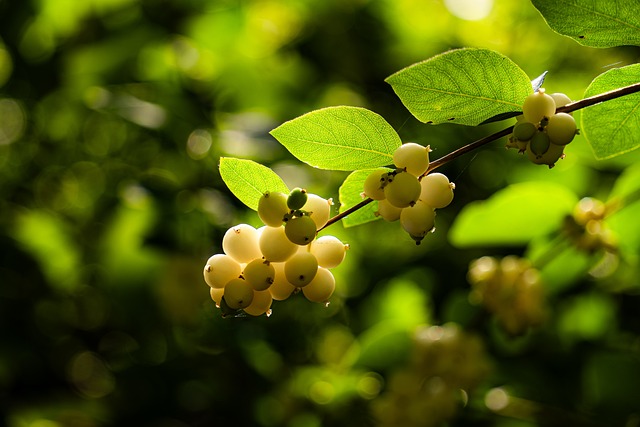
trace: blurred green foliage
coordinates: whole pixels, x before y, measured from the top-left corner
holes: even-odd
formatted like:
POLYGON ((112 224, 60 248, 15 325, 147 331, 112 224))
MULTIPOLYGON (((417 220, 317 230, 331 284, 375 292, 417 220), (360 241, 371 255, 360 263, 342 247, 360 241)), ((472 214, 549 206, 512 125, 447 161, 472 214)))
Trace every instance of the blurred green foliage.
MULTIPOLYGON (((338 223, 329 230, 352 246, 345 263, 335 270, 338 289, 328 308, 297 298, 274 304, 272 317, 222 319, 200 274, 207 257, 220 251, 221 235, 234 223, 259 221, 224 186, 216 168, 221 155, 252 159, 272 167, 290 187, 300 186, 338 201, 337 190, 346 173, 320 171, 301 165, 267 133, 283 122, 318 108, 337 105, 364 106, 382 115, 405 140, 432 146, 432 159, 500 128, 500 123, 475 127, 422 125, 408 113, 383 79, 402 68, 452 48, 467 46, 493 49, 512 59, 533 78, 548 69, 546 88, 579 99, 591 80, 609 68, 638 61, 640 50, 630 47, 601 50, 582 47, 550 30, 529 2, 479 1, 487 9, 456 6, 464 2, 432 0, 160 0, 0 1, 0 425, 34 427, 135 425, 172 427, 210 425, 313 427, 375 425, 368 404, 382 392, 389 374, 405 364, 415 326, 453 321, 483 337, 495 370, 451 425, 505 426, 570 425, 638 425, 640 402, 640 318, 638 314, 638 203, 616 214, 609 221, 626 251, 621 268, 606 277, 587 274, 594 261, 565 254, 564 264, 546 272, 552 284, 551 319, 544 327, 516 340, 503 335, 467 299, 466 269, 472 259, 485 254, 524 253, 524 246, 455 248, 448 242, 447 232, 458 212, 472 201, 483 200, 508 184, 550 180, 578 196, 606 198, 613 185, 634 192, 633 180, 615 181, 625 169, 638 161, 638 151, 597 163, 581 136, 566 149, 567 158, 551 171, 531 164, 496 143, 441 168, 457 184, 454 204, 438 213, 438 230, 418 248, 396 225, 380 221, 345 230, 338 223), (481 392, 504 385, 529 404, 520 413, 500 415, 481 392)), ((554 236, 546 236, 531 243, 530 253, 541 253, 554 236)))

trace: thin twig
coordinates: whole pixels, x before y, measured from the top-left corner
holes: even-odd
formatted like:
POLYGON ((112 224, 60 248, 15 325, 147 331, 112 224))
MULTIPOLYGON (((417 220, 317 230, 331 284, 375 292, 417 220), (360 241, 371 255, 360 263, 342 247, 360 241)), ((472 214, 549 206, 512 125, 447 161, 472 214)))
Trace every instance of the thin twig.
MULTIPOLYGON (((556 112, 570 112, 610 100, 635 93, 640 92, 640 83, 636 83, 631 85, 616 89, 574 102, 568 104, 562 107, 557 108, 556 112)), ((510 127, 475 141, 453 151, 431 162, 426 174, 451 161, 478 148, 512 133, 513 126, 510 127)), ((318 232, 365 206, 374 200, 368 198, 343 212, 338 214, 330 219, 318 232)))

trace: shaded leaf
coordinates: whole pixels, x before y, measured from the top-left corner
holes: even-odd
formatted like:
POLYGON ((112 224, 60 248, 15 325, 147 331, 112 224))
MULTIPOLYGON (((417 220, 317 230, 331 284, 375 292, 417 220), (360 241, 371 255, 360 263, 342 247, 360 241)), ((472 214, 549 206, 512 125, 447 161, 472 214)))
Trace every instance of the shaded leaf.
POLYGON ((497 115, 510 112, 519 112, 526 96, 532 93, 532 85, 525 72, 508 58, 491 50, 471 48, 464 48, 443 53, 425 61, 412 65, 397 72, 386 79, 408 110, 421 122, 437 124, 450 122, 467 125, 477 125, 497 115))
MULTIPOLYGON (((638 130, 640 126, 640 93, 634 93, 585 108, 582 113, 581 130, 592 148, 597 159, 605 159, 617 156, 633 150, 640 146, 640 134, 638 130)), ((628 66, 610 70, 602 74, 592 81, 585 93, 585 97, 589 97, 622 87, 640 82, 640 63, 628 66)))
POLYGON ((535 237, 544 235, 560 227, 565 216, 571 212, 578 200, 576 195, 565 187, 551 182, 544 182, 540 181, 515 184, 497 192, 485 201, 473 202, 464 207, 457 217, 449 233, 449 240, 457 247, 467 247, 477 245, 516 245, 525 244, 535 237))
POLYGON ((299 160, 312 166, 322 169, 347 171, 382 166, 392 163, 392 154, 401 144, 401 139, 393 128, 379 115, 365 108, 344 106, 325 108, 308 113, 287 122, 271 131, 272 135, 299 160))
POLYGON ((279 176, 272 170, 265 166, 250 160, 224 157, 221 157, 219 167, 220 173, 223 180, 233 194, 242 202, 253 210, 257 210, 260 197, 267 191, 276 191, 288 194, 289 189, 279 176))
POLYGON ((582 45, 602 48, 629 45, 640 45, 640 1, 620 0, 532 0, 533 5, 537 8, 551 28, 562 35, 569 36, 582 45))

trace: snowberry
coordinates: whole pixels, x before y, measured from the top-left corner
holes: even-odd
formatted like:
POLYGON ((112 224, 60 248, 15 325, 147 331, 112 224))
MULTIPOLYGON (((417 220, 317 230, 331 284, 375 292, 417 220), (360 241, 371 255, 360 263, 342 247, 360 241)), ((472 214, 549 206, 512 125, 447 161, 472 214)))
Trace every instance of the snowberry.
POLYGON ((294 188, 290 193, 288 197, 286 202, 289 209, 293 210, 297 210, 302 208, 306 202, 308 196, 306 190, 299 188, 294 188))
POLYGON ((290 241, 285 232, 285 226, 281 225, 277 227, 265 227, 261 233, 259 239, 259 247, 263 257, 270 262, 284 262, 297 251, 298 245, 290 241))
POLYGON ((287 238, 292 242, 298 245, 307 245, 313 241, 316 235, 316 224, 310 216, 304 215, 305 216, 295 217, 289 220, 284 227, 287 238))
POLYGON ((333 268, 339 265, 344 259, 347 250, 349 246, 344 244, 336 236, 322 236, 312 242, 310 247, 310 251, 316 258, 320 267, 329 268, 333 268))
POLYGON ((268 312, 272 304, 273 298, 268 290, 261 290, 263 291, 254 290, 253 297, 251 302, 248 306, 243 309, 247 314, 254 316, 259 316, 268 312))
POLYGON ((317 273, 310 283, 302 288, 302 291, 304 295, 309 301, 321 303, 326 302, 332 295, 335 289, 335 279, 332 273, 326 268, 318 268, 317 273))
POLYGON ((523 103, 523 114, 526 121, 536 124, 540 122, 545 117, 550 117, 555 113, 556 107, 554 99, 543 91, 545 90, 541 88, 536 92, 528 96, 523 103))
POLYGON ((260 197, 258 205, 258 214, 263 223, 272 227, 276 227, 282 224, 284 216, 290 211, 287 205, 287 197, 284 193, 276 192, 266 192, 260 197))
POLYGON ((365 195, 370 198, 374 200, 381 200, 385 198, 384 189, 388 180, 388 171, 383 169, 379 169, 374 171, 369 174, 365 180, 363 190, 365 195))
POLYGON ((331 199, 325 199, 315 194, 309 193, 308 196, 307 201, 302 208, 303 211, 308 212, 310 217, 316 224, 316 229, 320 229, 326 224, 330 217, 330 208, 333 203, 331 199))
POLYGON ((386 221, 391 222, 399 220, 402 209, 394 206, 390 204, 387 200, 379 200, 378 203, 378 210, 376 211, 376 215, 380 216, 386 221))
POLYGON ((549 95, 554 99, 556 107, 557 108, 562 107, 572 102, 570 98, 567 95, 563 93, 553 93, 549 95))
POLYGON ((303 287, 309 284, 316 274, 318 269, 318 263, 316 257, 312 254, 308 252, 298 252, 288 260, 285 263, 284 268, 285 276, 288 282, 297 287, 303 287))
POLYGON ((424 238, 424 236, 434 228, 436 214, 434 208, 422 201, 417 201, 412 207, 404 208, 401 213, 400 218, 400 222, 403 229, 418 243, 424 238))
POLYGON ((241 273, 241 267, 239 263, 229 256, 224 254, 216 254, 209 258, 204 268, 204 280, 211 288, 223 288, 230 280, 238 277, 241 273))
POLYGON ((527 152, 531 158, 532 155, 537 158, 541 157, 549 148, 550 144, 550 140, 547 134, 543 132, 537 132, 529 142, 527 146, 527 152))
POLYGON ((438 173, 431 173, 431 174, 424 176, 421 181, 421 191, 419 199, 434 208, 443 208, 449 205, 453 199, 453 190, 455 187, 444 174, 438 173))
POLYGON ((576 135, 577 129, 575 119, 570 115, 566 113, 557 113, 550 117, 546 127, 546 131, 551 143, 558 145, 565 145, 571 142, 576 135))
POLYGON ((275 277, 275 270, 271 263, 261 258, 256 258, 245 266, 242 275, 247 282, 252 285, 254 290, 261 291, 268 289, 273 282, 275 277))
POLYGON ((289 282, 286 277, 284 269, 285 263, 272 263, 275 269, 275 276, 273 284, 268 288, 268 290, 274 300, 284 300, 288 298, 295 291, 296 287, 289 282))
POLYGON ((419 199, 421 188, 420 182, 418 181, 417 177, 407 172, 399 172, 389 178, 389 182, 384 190, 386 200, 392 205, 399 208, 404 208, 412 205, 419 199))
POLYGON ((515 124, 513 131, 513 136, 520 141, 527 141, 531 139, 535 134, 538 128, 532 122, 522 121, 515 124))
POLYGON ((430 148, 414 143, 405 143, 396 149, 393 154, 393 162, 398 169, 403 169, 410 174, 419 177, 426 171, 429 165, 429 156, 430 148))
POLYGON ((259 232, 253 227, 246 224, 239 224, 227 230, 223 238, 222 247, 225 253, 230 256, 236 261, 240 263, 247 263, 254 259, 262 257, 258 243, 259 232))
POLYGON ((233 309, 241 309, 250 305, 253 299, 254 289, 247 281, 241 278, 236 278, 227 283, 224 290, 224 299, 229 307, 233 309))

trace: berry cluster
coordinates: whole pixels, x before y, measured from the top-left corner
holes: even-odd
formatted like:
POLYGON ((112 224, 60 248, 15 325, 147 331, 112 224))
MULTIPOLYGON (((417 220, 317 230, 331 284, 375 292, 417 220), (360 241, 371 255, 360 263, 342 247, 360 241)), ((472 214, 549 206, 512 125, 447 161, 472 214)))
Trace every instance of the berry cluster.
POLYGON ((391 171, 384 169, 379 169, 372 172, 365 181, 363 195, 379 202, 377 214, 387 221, 394 221, 399 220, 403 229, 415 240, 416 244, 420 244, 425 235, 434 230, 435 220, 435 209, 445 207, 451 203, 455 186, 446 176, 440 173, 425 174, 429 166, 429 156, 430 148, 414 143, 407 143, 400 146, 393 154, 393 161, 396 169, 391 171))
POLYGON ((529 159, 536 164, 544 164, 553 167, 558 160, 564 157, 564 147, 571 142, 578 132, 575 120, 571 114, 565 113, 556 113, 556 109, 572 102, 565 94, 560 93, 546 94, 544 88, 540 89, 527 97, 523 105, 523 114, 517 117, 517 122, 514 126, 513 132, 507 145, 508 148, 516 148, 522 153, 526 152, 529 159))
POLYGON ((301 289, 307 299, 314 302, 326 302, 335 290, 335 279, 330 269, 342 263, 348 246, 332 235, 316 238, 317 230, 325 225, 329 218, 332 201, 296 188, 288 196, 278 192, 267 192, 259 199, 258 214, 265 225, 257 229, 247 224, 239 224, 226 231, 222 242, 223 254, 216 254, 209 258, 204 268, 204 279, 210 287, 211 297, 224 314, 238 314, 240 310, 254 316, 271 313, 272 300, 284 300, 301 289))
POLYGON ((573 241, 576 247, 587 252, 592 253, 602 249, 612 252, 617 251, 617 243, 613 232, 609 229, 604 221, 606 217, 607 211, 605 204, 601 201, 590 197, 585 197, 578 202, 574 209, 573 214, 569 216, 565 219, 564 230, 565 234, 573 241))
POLYGON ((507 256, 500 260, 487 256, 472 261, 468 273, 468 279, 473 288, 470 295, 470 301, 477 304, 483 304, 488 310, 494 314, 501 325, 508 333, 514 336, 524 334, 529 328, 541 324, 545 317, 544 297, 543 288, 538 270, 531 266, 530 261, 514 256, 507 256))
POLYGON ((441 326, 421 327, 414 336, 415 343, 409 364, 402 369, 393 373, 389 379, 387 389, 374 403, 373 410, 381 426, 427 427, 440 425, 445 421, 454 417, 461 401, 466 401, 468 391, 478 386, 488 373, 489 367, 482 342, 478 337, 465 334, 454 323, 441 326))

